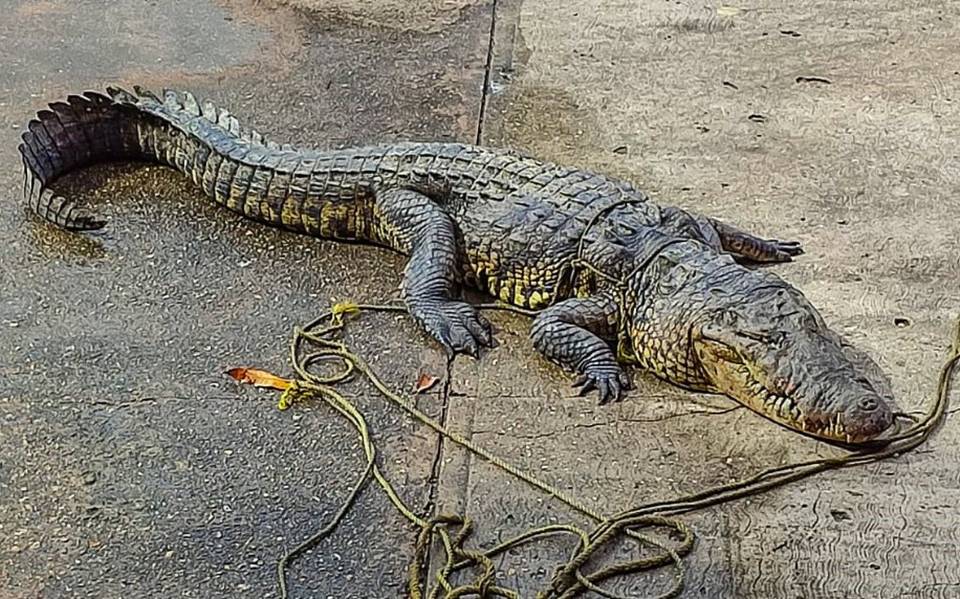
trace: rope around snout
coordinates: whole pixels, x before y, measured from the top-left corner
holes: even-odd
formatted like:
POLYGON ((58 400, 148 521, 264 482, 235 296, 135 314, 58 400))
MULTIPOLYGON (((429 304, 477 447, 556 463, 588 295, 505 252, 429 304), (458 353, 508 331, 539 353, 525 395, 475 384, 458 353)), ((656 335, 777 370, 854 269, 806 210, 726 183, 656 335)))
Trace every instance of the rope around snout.
MULTIPOLYGON (((323 528, 282 557, 276 566, 280 599, 289 599, 285 573, 290 562, 332 534, 352 507, 360 493, 373 479, 398 511, 419 530, 408 569, 407 590, 410 599, 457 599, 463 597, 521 599, 518 591, 497 584, 493 558, 513 548, 550 537, 570 536, 576 543, 567 562, 558 567, 548 586, 535 594, 536 599, 571 599, 589 591, 606 598, 626 599, 599 586, 614 578, 671 565, 674 573, 672 586, 654 597, 666 599, 678 596, 684 588, 684 558, 693 548, 695 536, 692 530, 675 516, 752 495, 828 470, 853 466, 895 457, 925 443, 941 424, 946 416, 951 383, 960 360, 960 316, 956 323, 950 355, 940 371, 935 399, 924 416, 903 432, 875 446, 856 450, 842 457, 817 459, 769 469, 745 479, 667 501, 651 502, 610 516, 512 465, 455 432, 446 430, 440 423, 417 408, 411 400, 391 390, 367 364, 338 338, 345 325, 345 316, 363 311, 404 312, 403 306, 340 304, 294 332, 290 347, 290 362, 298 378, 280 397, 279 407, 284 410, 295 402, 321 398, 355 428, 365 456, 365 465, 340 509, 323 528), (363 414, 335 387, 357 374, 367 379, 383 396, 438 434, 564 504, 594 522, 590 531, 573 523, 537 527, 485 550, 466 547, 475 525, 469 517, 453 514, 438 514, 425 519, 409 508, 377 466, 378 455, 363 414), (640 546, 640 556, 608 565, 596 564, 598 554, 626 538, 640 546), (427 579, 427 553, 439 543, 444 556, 432 588, 427 579), (310 368, 322 363, 340 365, 333 374, 317 375, 310 368), (451 577, 468 569, 474 573, 467 583, 455 584, 451 577), (667 531, 671 543, 642 531, 667 531)), ((527 310, 496 304, 477 307, 531 314, 527 310)))

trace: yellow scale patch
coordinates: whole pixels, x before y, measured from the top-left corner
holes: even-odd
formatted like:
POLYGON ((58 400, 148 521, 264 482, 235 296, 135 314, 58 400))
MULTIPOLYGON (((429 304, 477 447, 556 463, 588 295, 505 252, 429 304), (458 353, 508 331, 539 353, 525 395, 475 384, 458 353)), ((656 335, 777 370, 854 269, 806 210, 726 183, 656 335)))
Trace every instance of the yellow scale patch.
POLYGON ((511 279, 507 279, 500 282, 499 299, 504 302, 510 303, 513 297, 513 283, 514 283, 511 279))
MULTIPOLYGON (((301 214, 301 216, 307 233, 313 234, 314 233, 321 229, 320 221, 316 218, 309 212, 305 212, 301 214)), ((311 201, 308 197, 307 201, 311 201)))
POLYGON ((489 293, 503 302, 531 309, 538 309, 547 306, 553 297, 550 293, 542 289, 542 281, 551 280, 551 272, 539 272, 538 267, 524 267, 522 272, 513 272, 507 273, 503 276, 498 276, 494 273, 500 270, 499 256, 495 251, 487 254, 481 249, 471 249, 468 254, 469 261, 477 273, 480 284, 485 286, 489 293))
POLYGON ((492 275, 487 277, 487 284, 492 293, 504 302, 531 309, 538 309, 546 306, 552 298, 551 294, 540 288, 539 284, 533 282, 527 277, 520 278, 508 277, 499 279, 492 275))
POLYGON ((297 201, 289 196, 286 197, 282 205, 281 219, 284 225, 295 228, 299 228, 302 224, 299 208, 297 201))
POLYGON ((243 199, 245 186, 238 182, 248 180, 248 177, 252 176, 253 169, 249 165, 239 164, 230 187, 228 191, 228 195, 226 199, 226 206, 232 210, 238 210, 242 199, 243 199))
POLYGON ((267 198, 260 202, 260 206, 261 214, 270 222, 274 223, 278 221, 278 215, 267 198))
POLYGON ((321 233, 324 237, 333 238, 339 228, 338 224, 347 219, 349 209, 343 204, 332 202, 325 202, 321 209, 320 228, 321 233))
POLYGON ((549 295, 543 292, 539 291, 533 291, 530 295, 528 299, 528 307, 532 309, 536 309, 546 306, 549 295))

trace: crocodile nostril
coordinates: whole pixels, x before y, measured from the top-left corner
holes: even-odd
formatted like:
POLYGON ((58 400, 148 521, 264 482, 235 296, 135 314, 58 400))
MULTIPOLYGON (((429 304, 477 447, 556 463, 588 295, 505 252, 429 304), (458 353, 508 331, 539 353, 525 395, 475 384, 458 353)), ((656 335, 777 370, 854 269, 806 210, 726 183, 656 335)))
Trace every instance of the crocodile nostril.
POLYGON ((866 411, 871 411, 876 410, 879 404, 876 399, 871 397, 863 397, 858 402, 858 406, 861 410, 866 411))

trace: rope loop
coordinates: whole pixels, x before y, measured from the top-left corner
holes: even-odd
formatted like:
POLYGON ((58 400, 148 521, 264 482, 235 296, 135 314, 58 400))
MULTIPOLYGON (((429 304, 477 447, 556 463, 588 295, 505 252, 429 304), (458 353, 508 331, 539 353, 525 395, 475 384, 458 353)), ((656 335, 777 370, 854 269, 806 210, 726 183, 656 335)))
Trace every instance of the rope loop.
MULTIPOLYGON (((419 531, 408 570, 407 593, 413 599, 457 599, 463 597, 521 599, 518 591, 497 585, 494 558, 509 550, 554 536, 574 537, 576 544, 567 562, 559 566, 548 587, 535 594, 537 599, 572 599, 588 591, 609 599, 627 599, 599 586, 619 577, 672 565, 674 583, 656 599, 671 599, 683 592, 685 576, 683 560, 696 544, 693 530, 675 516, 752 495, 828 470, 859 465, 897 456, 924 443, 943 422, 947 408, 951 382, 960 359, 960 323, 958 319, 950 357, 940 372, 936 397, 928 412, 907 430, 873 447, 858 449, 840 457, 823 458, 768 469, 742 480, 666 501, 649 502, 608 517, 561 490, 512 465, 443 425, 418 409, 413 401, 392 391, 359 355, 352 352, 338 337, 345 325, 346 316, 365 311, 404 312, 400 305, 339 304, 302 328, 296 328, 290 345, 291 364, 298 378, 280 397, 279 407, 284 408, 296 401, 321 399, 353 425, 367 461, 343 504, 330 522, 279 560, 277 570, 280 599, 288 599, 285 575, 289 563, 333 533, 372 478, 394 506, 419 531), (466 516, 445 513, 423 518, 410 509, 377 467, 377 453, 363 413, 335 388, 356 374, 360 374, 386 398, 438 434, 537 489, 595 523, 590 531, 572 523, 536 527, 485 550, 466 547, 475 526, 466 516), (637 557, 586 571, 586 567, 624 539, 639 544, 637 557), (444 557, 432 587, 427 580, 428 557, 438 544, 444 557), (341 364, 333 373, 318 376, 310 368, 330 362, 341 364), (675 540, 669 543, 648 532, 652 529, 666 530, 675 540), (454 584, 453 578, 469 570, 474 574, 466 583, 454 584)), ((508 310, 529 315, 530 311, 498 304, 483 304, 478 308, 508 310)))

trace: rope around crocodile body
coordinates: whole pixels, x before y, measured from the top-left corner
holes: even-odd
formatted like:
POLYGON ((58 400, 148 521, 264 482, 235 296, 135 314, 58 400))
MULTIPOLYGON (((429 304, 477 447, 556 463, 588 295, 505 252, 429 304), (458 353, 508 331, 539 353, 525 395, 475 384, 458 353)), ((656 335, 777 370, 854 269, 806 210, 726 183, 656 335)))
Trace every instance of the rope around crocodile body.
MULTIPOLYGON (((290 348, 290 359, 298 380, 279 398, 281 410, 304 398, 321 398, 356 428, 367 463, 340 509, 328 524, 283 557, 276 566, 280 599, 288 599, 285 575, 289 562, 333 533, 372 477, 399 512, 419 530, 408 572, 407 590, 411 599, 467 597, 520 599, 519 592, 496 584, 492 558, 510 549, 550 536, 570 535, 578 541, 568 561, 558 569, 549 586, 537 593, 536 599, 571 599, 588 590, 607 599, 622 597, 600 587, 599 583, 621 576, 672 564, 674 568, 673 586, 655 597, 665 599, 678 596, 684 587, 683 557, 692 550, 695 533, 675 516, 755 494, 828 470, 853 466, 898 456, 923 444, 941 424, 946 414, 951 382, 960 360, 960 316, 957 320, 950 356, 940 371, 936 396, 926 415, 902 433, 872 447, 856 450, 843 457, 825 458, 768 469, 748 478, 668 501, 652 502, 609 516, 512 465, 444 426, 417 408, 412 401, 392 391, 359 355, 352 352, 336 336, 344 327, 344 315, 362 311, 406 311, 403 306, 339 304, 304 327, 295 329, 290 348), (574 524, 559 524, 536 528, 485 550, 464 546, 473 530, 473 522, 463 515, 439 514, 425 520, 409 508, 377 467, 377 451, 362 413, 334 387, 356 373, 362 374, 385 397, 437 433, 596 522, 589 532, 574 524), (586 572, 594 555, 626 536, 657 552, 586 572), (445 555, 432 589, 426 580, 424 570, 429 549, 439 541, 445 555), (666 529, 681 537, 675 547, 639 531, 652 528, 666 529), (310 366, 330 361, 341 363, 339 372, 323 376, 311 372, 310 366), (469 568, 479 570, 470 582, 456 586, 450 576, 469 568)), ((483 309, 497 309, 529 314, 521 309, 497 304, 477 306, 483 309)))

